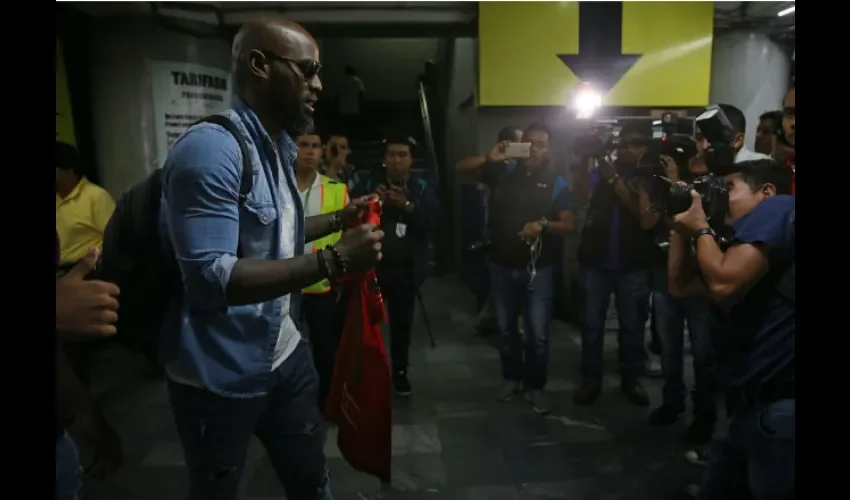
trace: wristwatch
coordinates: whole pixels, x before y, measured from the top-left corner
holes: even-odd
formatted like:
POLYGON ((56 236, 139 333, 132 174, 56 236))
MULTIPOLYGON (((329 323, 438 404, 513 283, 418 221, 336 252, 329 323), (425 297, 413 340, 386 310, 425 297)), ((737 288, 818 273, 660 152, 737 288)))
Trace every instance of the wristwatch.
POLYGON ((697 240, 701 237, 705 235, 711 235, 716 241, 717 237, 717 234, 715 230, 709 227, 704 227, 697 230, 693 235, 691 239, 691 243, 695 248, 697 244, 697 240))
POLYGON ((541 233, 545 233, 549 228, 550 227, 550 223, 546 217, 542 217, 538 222, 540 224, 541 228, 541 233))

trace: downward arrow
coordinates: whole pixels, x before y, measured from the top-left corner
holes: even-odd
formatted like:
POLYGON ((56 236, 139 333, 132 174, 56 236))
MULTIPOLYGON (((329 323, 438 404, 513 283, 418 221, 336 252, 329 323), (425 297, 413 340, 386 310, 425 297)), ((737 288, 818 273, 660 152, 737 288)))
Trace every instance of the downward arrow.
POLYGON ((622 54, 622 24, 623 2, 599 2, 579 2, 579 54, 557 54, 563 63, 581 80, 592 84, 605 94, 617 84, 620 80, 642 56, 642 54, 622 54))

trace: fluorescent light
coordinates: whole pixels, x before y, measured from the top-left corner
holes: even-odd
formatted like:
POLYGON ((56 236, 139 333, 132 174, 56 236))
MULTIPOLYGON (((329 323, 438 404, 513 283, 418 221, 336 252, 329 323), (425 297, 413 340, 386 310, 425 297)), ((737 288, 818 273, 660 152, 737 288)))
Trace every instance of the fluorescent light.
POLYGON ((791 6, 781 11, 777 14, 778 18, 795 12, 795 6, 791 6))

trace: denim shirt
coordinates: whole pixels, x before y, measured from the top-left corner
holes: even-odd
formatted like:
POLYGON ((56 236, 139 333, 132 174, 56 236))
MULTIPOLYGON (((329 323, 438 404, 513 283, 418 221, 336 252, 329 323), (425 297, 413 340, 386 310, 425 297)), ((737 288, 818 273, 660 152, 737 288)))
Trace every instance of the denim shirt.
MULTIPOLYGON (((168 373, 177 381, 190 381, 224 397, 248 398, 265 394, 270 388, 275 347, 281 326, 283 301, 279 298, 252 305, 228 306, 225 293, 239 248, 242 257, 256 259, 286 259, 303 253, 305 234, 304 212, 296 186, 293 167, 297 152, 294 141, 285 133, 272 140, 265 131, 256 115, 243 101, 236 99, 231 109, 223 113, 233 121, 245 139, 253 168, 253 187, 243 205, 238 202, 242 165, 242 156, 236 140, 220 126, 204 122, 190 128, 174 145, 163 168, 163 192, 160 215, 160 226, 165 246, 174 254, 182 275, 183 290, 176 290, 163 330, 162 351, 168 373), (285 226, 294 227, 293 241, 282 241, 290 232, 281 232, 285 226), (289 199, 281 200, 281 190, 288 187, 289 199), (284 251, 285 243, 294 243, 292 254, 284 251), (295 219, 284 226, 283 219, 286 214, 295 219)), ((300 303, 300 293, 290 295, 289 311, 294 323, 300 303)))

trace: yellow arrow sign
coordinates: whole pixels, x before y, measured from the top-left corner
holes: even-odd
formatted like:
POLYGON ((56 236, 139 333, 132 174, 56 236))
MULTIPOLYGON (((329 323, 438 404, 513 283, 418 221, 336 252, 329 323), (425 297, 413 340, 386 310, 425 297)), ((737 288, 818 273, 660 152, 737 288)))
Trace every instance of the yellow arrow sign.
MULTIPOLYGON (((484 106, 561 106, 569 101, 571 91, 579 81, 559 55, 579 53, 579 2, 482 2, 479 7, 479 105, 484 106)), ((603 105, 617 106, 689 107, 704 106, 708 103, 713 32, 713 2, 624 2, 622 8, 622 54, 641 54, 635 64, 620 78, 603 99, 603 105)))

